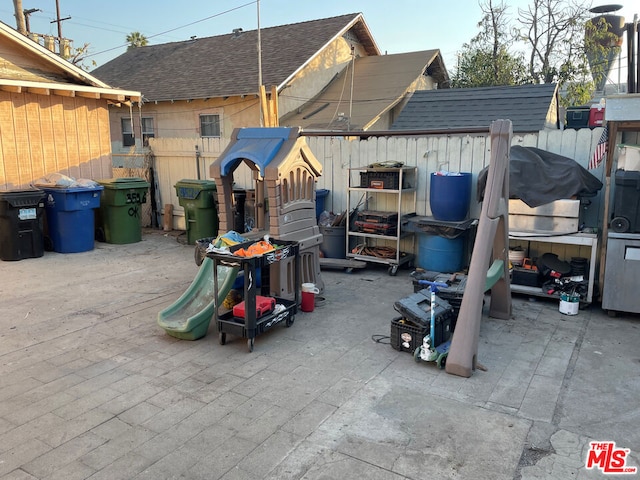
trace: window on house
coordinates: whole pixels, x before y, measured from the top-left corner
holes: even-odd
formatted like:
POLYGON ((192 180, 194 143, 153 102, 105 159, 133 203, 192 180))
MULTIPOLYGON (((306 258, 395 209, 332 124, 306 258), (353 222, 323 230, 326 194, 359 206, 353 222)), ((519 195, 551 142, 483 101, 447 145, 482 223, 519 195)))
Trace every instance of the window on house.
POLYGON ((213 114, 207 114, 205 115, 200 115, 200 131, 201 137, 220 137, 220 116, 213 114))
POLYGON ((135 138, 132 127, 132 123, 131 118, 122 118, 121 121, 122 134, 123 142, 123 146, 127 147, 128 146, 135 146, 135 138))
POLYGON ((142 131, 143 145, 148 147, 148 138, 155 138, 154 127, 154 122, 152 117, 144 117, 140 120, 142 120, 142 131))

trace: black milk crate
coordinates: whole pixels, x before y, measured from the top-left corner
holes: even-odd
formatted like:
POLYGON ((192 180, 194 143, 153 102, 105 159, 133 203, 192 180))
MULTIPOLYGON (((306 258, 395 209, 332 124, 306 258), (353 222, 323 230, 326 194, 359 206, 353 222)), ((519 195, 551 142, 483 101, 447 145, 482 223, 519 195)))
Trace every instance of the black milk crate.
POLYGON ((393 236, 397 235, 397 223, 391 224, 371 222, 356 221, 355 224, 357 231, 363 233, 369 233, 382 235, 393 236))
MULTIPOLYGON (((429 289, 424 289, 410 295, 394 303, 394 308, 408 320, 417 325, 422 325, 430 331, 431 313, 431 293, 429 289)), ((447 301, 436 295, 435 318, 433 345, 435 347, 449 340, 453 332, 454 322, 454 318, 453 308, 447 301)))
POLYGON ((390 345, 396 350, 408 352, 413 354, 418 346, 422 345, 424 337, 429 333, 428 327, 418 326, 402 317, 398 317, 391 320, 391 326, 390 345))
MULTIPOLYGON (((360 187, 363 188, 390 189, 399 189, 399 182, 400 172, 398 171, 391 172, 377 171, 367 171, 365 172, 360 172, 360 187)), ((403 188, 406 188, 406 181, 403 177, 403 188)))

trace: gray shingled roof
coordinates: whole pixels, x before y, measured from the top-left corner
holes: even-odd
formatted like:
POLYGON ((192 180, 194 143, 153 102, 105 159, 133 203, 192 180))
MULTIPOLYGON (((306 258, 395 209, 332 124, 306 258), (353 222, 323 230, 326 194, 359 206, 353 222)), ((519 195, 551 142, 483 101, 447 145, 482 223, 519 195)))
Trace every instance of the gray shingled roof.
MULTIPOLYGON (((428 70, 438 84, 448 84, 449 79, 439 49, 406 53, 361 57, 355 59, 353 73, 353 99, 345 77, 351 76, 351 67, 345 68, 318 96, 293 113, 281 119, 282 124, 298 126, 309 129, 354 130, 366 129, 384 113, 402 101, 413 84, 428 70), (352 113, 348 123, 339 119, 338 112, 349 113, 351 108, 352 113)), ((286 97, 286 91, 281 95, 286 97)))
MULTIPOLYGON (((530 85, 415 91, 392 126, 392 130, 417 130, 447 128, 486 127, 495 119, 508 119, 512 121, 513 132, 536 132, 544 129, 550 109, 553 104, 557 90, 557 84, 530 85)), ((553 120, 557 122, 557 113, 553 120)))
MULTIPOLYGON (((146 99, 152 101, 197 99, 258 93, 257 29, 236 34, 230 34, 135 48, 92 71, 93 75, 113 86, 141 91, 146 99)), ((370 36, 361 14, 348 14, 329 18, 261 29, 262 71, 263 84, 268 87, 281 84, 336 36, 352 25, 370 54, 379 54, 377 47, 370 36)))

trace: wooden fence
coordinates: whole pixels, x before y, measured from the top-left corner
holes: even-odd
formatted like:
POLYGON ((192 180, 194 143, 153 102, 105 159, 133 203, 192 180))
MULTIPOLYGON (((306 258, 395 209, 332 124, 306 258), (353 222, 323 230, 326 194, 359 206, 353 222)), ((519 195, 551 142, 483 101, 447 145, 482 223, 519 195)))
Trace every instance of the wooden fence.
MULTIPOLYGON (((490 147, 488 134, 458 134, 403 137, 399 136, 372 136, 365 139, 307 135, 307 141, 312 151, 323 166, 323 174, 318 180, 317 187, 330 190, 325 200, 325 209, 337 213, 347 210, 349 168, 364 167, 376 162, 394 161, 418 167, 416 214, 430 216, 429 193, 430 173, 442 170, 472 172, 474 177, 470 215, 476 218, 480 212, 480 205, 476 200, 476 181, 478 173, 488 164, 490 157, 490 147)), ((209 179, 209 165, 220 155, 226 144, 214 139, 171 139, 155 138, 150 140, 159 195, 157 199, 160 208, 170 202, 174 207, 174 227, 184 229, 183 210, 179 205, 174 186, 180 179, 209 179)), ((602 128, 589 129, 542 131, 535 134, 513 135, 512 145, 535 147, 571 158, 586 168, 590 158, 601 135, 602 128)), ((585 209, 584 220, 587 225, 602 228, 603 203, 601 191, 585 209)), ((235 181, 238 188, 253 188, 248 169, 239 168, 236 172, 235 181)), ((602 181, 604 176, 604 170, 602 166, 590 172, 602 181)), ((386 205, 378 205, 375 209, 384 209, 386 205)))

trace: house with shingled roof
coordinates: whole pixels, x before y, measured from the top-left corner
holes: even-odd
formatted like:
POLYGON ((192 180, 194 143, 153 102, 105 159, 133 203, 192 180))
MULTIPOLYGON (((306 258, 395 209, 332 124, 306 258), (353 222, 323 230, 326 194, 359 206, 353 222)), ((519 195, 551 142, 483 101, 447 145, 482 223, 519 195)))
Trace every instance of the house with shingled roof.
POLYGON ((529 85, 469 88, 464 88, 441 90, 422 90, 414 92, 392 126, 392 130, 413 130, 458 129, 472 127, 483 127, 498 119, 511 119, 514 133, 536 133, 543 130, 556 130, 560 128, 558 89, 557 84, 531 84, 529 85))
POLYGON ((58 173, 78 178, 98 179, 112 177, 112 164, 108 105, 140 101, 140 92, 114 88, 76 66, 0 21, 0 131, 1 135, 0 162, 0 190, 18 189, 27 187, 33 181, 49 174, 58 173))
POLYGON ((220 139, 222 149, 234 128, 261 125, 259 81, 259 62, 262 81, 270 101, 277 97, 277 116, 281 125, 315 128, 345 129, 345 112, 350 113, 350 129, 389 128, 393 120, 391 111, 398 112, 406 95, 417 88, 448 87, 448 77, 438 50, 395 55, 381 55, 362 14, 358 13, 267 28, 260 30, 261 63, 258 61, 258 32, 239 29, 224 35, 134 48, 91 72, 106 82, 125 88, 134 88, 142 92, 143 100, 139 105, 112 109, 111 121, 114 150, 146 144, 149 138, 191 138, 220 139), (350 82, 352 95, 339 95, 345 81, 350 82))
MULTIPOLYGON (((110 114, 114 162, 121 161, 120 167, 137 166, 137 161, 146 154, 153 164, 158 196, 154 201, 160 206, 173 205, 173 227, 180 229, 185 227, 184 212, 173 186, 182 179, 206 178, 209 166, 227 146, 235 128, 277 125, 303 128, 308 130, 389 129, 409 94, 415 89, 448 88, 449 80, 439 50, 431 50, 393 55, 382 55, 361 12, 272 27, 249 31, 237 28, 225 35, 133 48, 91 72, 104 81, 122 88, 134 88, 142 93, 143 101, 112 108, 110 114)), ((235 179, 237 188, 252 188, 251 173, 239 170, 235 179)))

